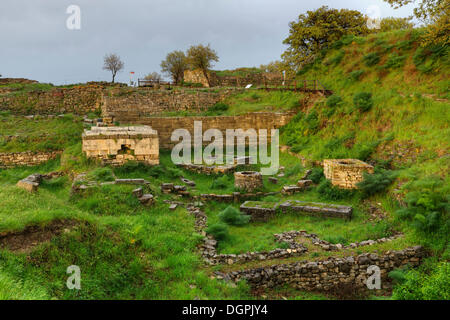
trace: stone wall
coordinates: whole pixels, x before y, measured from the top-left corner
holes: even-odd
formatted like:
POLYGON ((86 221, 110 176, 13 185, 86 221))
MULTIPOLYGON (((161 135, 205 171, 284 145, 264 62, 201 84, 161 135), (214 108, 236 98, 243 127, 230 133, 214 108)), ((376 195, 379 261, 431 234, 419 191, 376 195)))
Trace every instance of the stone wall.
POLYGON ((279 83, 282 79, 282 75, 279 73, 265 73, 261 72, 257 73, 246 73, 245 76, 234 76, 230 75, 222 76, 217 75, 214 71, 208 73, 209 84, 204 74, 201 70, 197 69, 198 70, 186 70, 184 74, 184 81, 191 83, 197 83, 201 84, 205 87, 244 87, 249 84, 251 84, 254 86, 261 86, 267 83, 268 84, 275 82, 279 83))
POLYGON ((100 159, 104 164, 121 165, 130 160, 138 161, 153 165, 159 164, 159 145, 157 132, 148 126, 138 126, 136 127, 92 127, 91 130, 85 130, 82 136, 82 149, 88 158, 93 158, 100 159))
POLYGON ((374 167, 360 160, 356 159, 323 159, 324 174, 327 179, 330 179, 332 184, 341 188, 352 189, 356 188, 356 184, 363 181, 363 172, 374 173, 374 167))
POLYGON ((381 288, 387 288, 390 282, 388 277, 388 273, 397 268, 407 265, 414 267, 418 266, 422 259, 426 255, 424 250, 421 246, 418 246, 398 251, 388 251, 381 255, 373 253, 364 253, 357 256, 351 256, 340 258, 335 258, 331 257, 323 261, 301 261, 293 263, 279 264, 244 270, 238 270, 228 273, 216 272, 216 278, 235 281, 245 279, 249 285, 255 288, 271 288, 288 284, 297 289, 311 291, 328 291, 344 283, 352 285, 356 288, 367 289, 366 284, 367 278, 373 273, 368 273, 368 267, 374 265, 380 268, 381 274, 381 288))
POLYGON ((147 117, 164 113, 171 112, 189 111, 198 112, 205 111, 210 107, 221 101, 231 94, 236 92, 236 90, 226 90, 218 92, 210 90, 176 90, 128 89, 129 90, 122 89, 122 90, 103 97, 102 113, 104 117, 111 117, 120 122, 133 123, 143 117, 147 117))
POLYGON ((206 130, 214 128, 221 130, 225 139, 225 129, 241 129, 246 130, 251 128, 256 130, 263 129, 269 130, 268 133, 270 136, 270 129, 275 129, 286 125, 295 114, 293 113, 281 113, 259 112, 257 113, 249 113, 244 115, 232 116, 203 116, 181 117, 141 117, 134 121, 127 121, 124 119, 114 119, 112 120, 127 123, 148 125, 158 131, 160 142, 160 148, 166 149, 170 149, 179 142, 171 142, 172 132, 176 129, 187 129, 190 133, 193 141, 194 121, 202 121, 202 128, 203 134, 206 130))
POLYGON ((14 114, 20 114, 24 115, 35 114, 53 114, 72 113, 82 115, 99 110, 100 106, 103 89, 97 86, 91 87, 57 88, 45 91, 20 92, 9 94, 0 95, 0 110, 9 110, 14 114))
POLYGON ((32 152, 26 151, 28 152, 6 153, 0 153, 0 168, 7 168, 17 166, 34 166, 52 159, 56 158, 62 151, 38 152, 32 152))

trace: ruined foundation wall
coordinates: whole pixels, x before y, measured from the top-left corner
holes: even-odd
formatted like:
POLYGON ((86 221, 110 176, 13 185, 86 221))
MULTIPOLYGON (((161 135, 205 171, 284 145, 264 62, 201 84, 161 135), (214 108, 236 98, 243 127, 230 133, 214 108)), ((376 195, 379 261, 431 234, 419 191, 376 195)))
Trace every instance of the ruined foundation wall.
POLYGON ((28 152, 4 153, 0 153, 0 168, 8 168, 18 166, 34 166, 55 158, 61 153, 61 151, 39 152, 34 152, 26 151, 28 152))

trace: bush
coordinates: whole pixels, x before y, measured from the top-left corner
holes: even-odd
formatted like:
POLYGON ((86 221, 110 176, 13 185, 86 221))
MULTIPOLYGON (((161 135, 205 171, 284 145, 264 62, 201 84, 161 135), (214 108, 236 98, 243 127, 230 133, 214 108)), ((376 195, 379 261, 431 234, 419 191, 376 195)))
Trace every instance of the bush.
MULTIPOLYGON (((418 270, 412 269, 408 271, 399 277, 399 283, 394 286, 393 295, 393 299, 406 300, 450 300, 450 290, 448 289, 450 286, 450 262, 440 262, 421 266, 418 270)), ((398 272, 393 274, 394 278, 400 274, 398 272)), ((388 275, 391 276, 393 272, 388 275)))
POLYGON ((288 167, 285 171, 286 176, 289 177, 296 175, 303 171, 304 168, 303 167, 301 164, 296 164, 296 165, 288 167))
POLYGON ((406 207, 401 209, 396 212, 397 217, 403 220, 407 220, 412 221, 412 225, 426 236, 434 236, 439 233, 443 235, 447 234, 450 230, 450 221, 447 217, 449 210, 448 191, 444 182, 438 177, 431 176, 406 185, 406 188, 411 190, 405 196, 406 207))
POLYGON ((212 181, 211 188, 214 189, 223 189, 227 188, 229 184, 229 180, 227 176, 224 175, 224 176, 219 177, 212 181))
POLYGON ((402 67, 407 56, 405 55, 401 55, 401 56, 396 53, 394 53, 390 55, 384 66, 384 68, 393 68, 391 69, 402 67))
POLYGON ((223 112, 228 110, 230 106, 222 102, 219 102, 209 108, 208 111, 209 112, 223 112))
POLYGON ((363 173, 363 181, 357 183, 357 186, 364 196, 370 196, 383 191, 394 181, 397 176, 395 172, 387 170, 375 168, 374 174, 370 174, 366 172, 363 173))
POLYGON ((338 65, 342 60, 345 54, 344 51, 339 51, 337 54, 329 59, 329 63, 334 65, 338 65))
POLYGON ((313 168, 311 171, 311 172, 308 177, 311 180, 316 184, 319 184, 325 177, 322 168, 313 168))
POLYGON ((323 197, 326 199, 331 200, 339 200, 351 197, 354 193, 352 190, 343 189, 333 186, 329 180, 323 180, 319 185, 317 188, 317 192, 323 197))
POLYGON ((222 211, 219 215, 219 219, 223 222, 229 225, 233 225, 237 226, 246 224, 250 221, 250 216, 241 214, 239 210, 232 206, 228 206, 227 208, 222 211))
POLYGON ((326 103, 327 107, 332 108, 334 108, 338 106, 342 103, 343 100, 342 99, 339 95, 335 94, 331 94, 327 99, 326 103))
POLYGON ((350 79, 354 81, 358 81, 361 77, 361 76, 364 72, 364 70, 355 70, 349 73, 349 75, 350 79))
POLYGON ((367 92, 360 92, 356 94, 355 93, 353 100, 355 108, 359 109, 361 112, 365 112, 369 110, 370 110, 373 105, 372 96, 372 94, 367 92))
POLYGON ((177 168, 172 168, 170 167, 166 169, 166 170, 168 174, 171 178, 179 178, 183 176, 183 171, 177 168))
POLYGON ((363 60, 366 66, 373 66, 379 63, 380 59, 380 58, 378 54, 373 52, 368 54, 363 57, 363 60))
POLYGON ((226 224, 220 223, 215 223, 217 224, 213 224, 207 228, 206 232, 211 235, 217 240, 224 240, 229 237, 229 232, 228 227, 226 224))

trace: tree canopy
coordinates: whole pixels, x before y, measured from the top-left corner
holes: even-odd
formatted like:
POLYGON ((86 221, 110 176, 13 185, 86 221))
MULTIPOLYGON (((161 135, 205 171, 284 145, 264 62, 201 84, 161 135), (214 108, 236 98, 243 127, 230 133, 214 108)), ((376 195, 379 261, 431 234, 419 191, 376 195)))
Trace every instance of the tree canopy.
POLYGON ((219 60, 218 56, 216 51, 211 48, 209 44, 206 46, 201 44, 197 45, 192 45, 187 51, 187 60, 190 68, 194 69, 198 69, 202 70, 209 84, 210 80, 208 74, 208 70, 213 66, 211 62, 218 62, 219 60))
POLYGON ((300 14, 297 21, 290 22, 289 27, 290 27, 289 36, 282 42, 290 47, 281 55, 285 62, 291 66, 294 70, 306 62, 323 48, 327 47, 333 42, 348 34, 356 35, 360 35, 368 33, 366 18, 363 14, 356 10, 342 9, 331 9, 326 6, 323 6, 318 9, 313 11, 309 11, 305 14, 300 14))
POLYGON ((177 84, 182 81, 184 76, 184 72, 187 68, 187 62, 186 57, 183 51, 174 50, 176 51, 168 53, 165 59, 161 63, 161 69, 163 73, 171 77, 173 81, 177 84))
POLYGON ((427 33, 424 37, 423 41, 425 45, 430 44, 435 44, 448 45, 450 42, 450 0, 383 0, 389 3, 392 7, 396 8, 413 3, 418 3, 418 6, 414 10, 414 14, 416 17, 427 25, 427 33))
POLYGON ((394 30, 405 29, 411 29, 414 27, 414 23, 411 22, 412 18, 412 17, 403 18, 397 17, 386 17, 388 18, 383 18, 380 22, 380 31, 383 32, 394 30))

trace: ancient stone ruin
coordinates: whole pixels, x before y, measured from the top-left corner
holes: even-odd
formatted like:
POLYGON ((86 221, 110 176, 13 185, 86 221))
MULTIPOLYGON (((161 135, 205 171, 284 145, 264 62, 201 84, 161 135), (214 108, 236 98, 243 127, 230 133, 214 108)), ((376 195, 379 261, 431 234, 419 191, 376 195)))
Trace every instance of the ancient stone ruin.
POLYGON ((250 192, 263 187, 263 184, 262 175, 260 172, 250 171, 243 171, 241 172, 236 172, 234 173, 235 183, 235 187, 242 190, 249 191, 250 192))
POLYGON ((121 165, 130 160, 137 161, 152 165, 159 165, 159 143, 157 131, 148 126, 133 126, 129 127, 93 127, 89 130, 85 130, 82 136, 82 149, 88 158, 93 158, 100 159, 104 164, 121 165))
POLYGON ((355 185, 363 180, 363 172, 374 173, 374 167, 360 160, 356 159, 323 159, 324 174, 326 178, 330 180, 333 185, 342 188, 348 189, 352 189, 357 188, 355 185))

